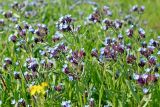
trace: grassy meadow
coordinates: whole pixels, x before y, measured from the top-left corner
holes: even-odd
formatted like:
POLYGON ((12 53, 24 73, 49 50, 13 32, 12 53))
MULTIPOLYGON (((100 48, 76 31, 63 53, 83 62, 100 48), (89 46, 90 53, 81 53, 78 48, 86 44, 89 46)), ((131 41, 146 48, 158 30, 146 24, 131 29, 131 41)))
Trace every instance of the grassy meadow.
POLYGON ((0 107, 160 107, 160 94, 160 38, 160 0, 14 0, 0 0, 0 107))

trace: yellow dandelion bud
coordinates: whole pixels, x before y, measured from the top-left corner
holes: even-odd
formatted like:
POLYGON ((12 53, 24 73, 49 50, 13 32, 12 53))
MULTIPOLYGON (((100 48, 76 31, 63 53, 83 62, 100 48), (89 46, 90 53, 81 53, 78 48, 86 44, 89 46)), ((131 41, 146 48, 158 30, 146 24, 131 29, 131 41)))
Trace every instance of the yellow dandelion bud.
POLYGON ((46 82, 42 82, 41 85, 43 87, 47 87, 48 85, 48 83, 46 82))
POLYGON ((36 86, 32 86, 29 88, 30 92, 31 95, 35 95, 37 91, 37 87, 36 86))

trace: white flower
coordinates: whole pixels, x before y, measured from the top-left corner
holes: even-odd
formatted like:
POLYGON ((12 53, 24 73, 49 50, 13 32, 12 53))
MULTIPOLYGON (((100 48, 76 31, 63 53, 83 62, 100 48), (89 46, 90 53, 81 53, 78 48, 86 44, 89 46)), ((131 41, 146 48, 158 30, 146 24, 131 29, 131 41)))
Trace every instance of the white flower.
POLYGON ((159 78, 160 74, 159 76, 159 73, 155 73, 155 77, 158 78, 159 78))
POLYGON ((144 70, 147 72, 150 72, 151 70, 152 69, 148 68, 144 70))
POLYGON ((146 94, 148 93, 149 89, 145 88, 143 88, 143 93, 146 94))
POLYGON ((70 81, 73 81, 73 76, 68 76, 70 81))
POLYGON ((16 104, 16 102, 14 98, 11 102, 11 104, 14 104, 12 105, 16 104))
POLYGON ((71 107, 70 103, 71 103, 70 99, 69 101, 62 101, 61 105, 67 107, 71 107))
POLYGON ((139 75, 134 73, 133 76, 134 80, 138 80, 140 76, 139 75))
POLYGON ((147 79, 148 75, 149 74, 142 74, 142 78, 145 79, 147 79))
POLYGON ((2 104, 2 100, 0 100, 0 106, 2 104))

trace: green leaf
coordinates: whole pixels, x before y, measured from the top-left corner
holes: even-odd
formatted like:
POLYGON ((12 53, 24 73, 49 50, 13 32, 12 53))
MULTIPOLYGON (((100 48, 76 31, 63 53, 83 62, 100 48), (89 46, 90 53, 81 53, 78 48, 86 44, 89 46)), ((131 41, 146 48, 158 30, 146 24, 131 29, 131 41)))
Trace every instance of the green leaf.
POLYGON ((134 98, 138 103, 140 100, 138 96, 134 90, 132 84, 127 80, 126 79, 126 83, 130 90, 134 98))

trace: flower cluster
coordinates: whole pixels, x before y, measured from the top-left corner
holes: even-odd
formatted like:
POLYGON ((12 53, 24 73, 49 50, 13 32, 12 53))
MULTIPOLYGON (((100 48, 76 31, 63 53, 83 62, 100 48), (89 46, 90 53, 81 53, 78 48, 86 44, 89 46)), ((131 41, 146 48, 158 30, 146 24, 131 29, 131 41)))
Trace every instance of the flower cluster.
POLYGON ((48 87, 48 83, 44 82, 43 82, 39 85, 34 85, 29 87, 30 94, 33 95, 40 94, 44 95, 45 93, 45 88, 48 87))
POLYGON ((103 21, 104 27, 103 25, 103 30, 108 30, 109 28, 113 28, 118 29, 122 27, 123 23, 122 21, 118 20, 113 21, 108 19, 104 19, 103 21))
POLYGON ((61 31, 72 31, 74 26, 73 25, 74 19, 70 16, 72 15, 65 15, 63 18, 63 15, 60 19, 59 17, 59 20, 56 24, 57 29, 61 31))
POLYGON ((105 47, 102 47, 100 50, 100 59, 98 60, 103 61, 106 59, 109 61, 110 60, 116 60, 118 56, 119 55, 124 53, 125 49, 125 47, 123 43, 119 42, 114 38, 106 37, 105 42, 105 47))

